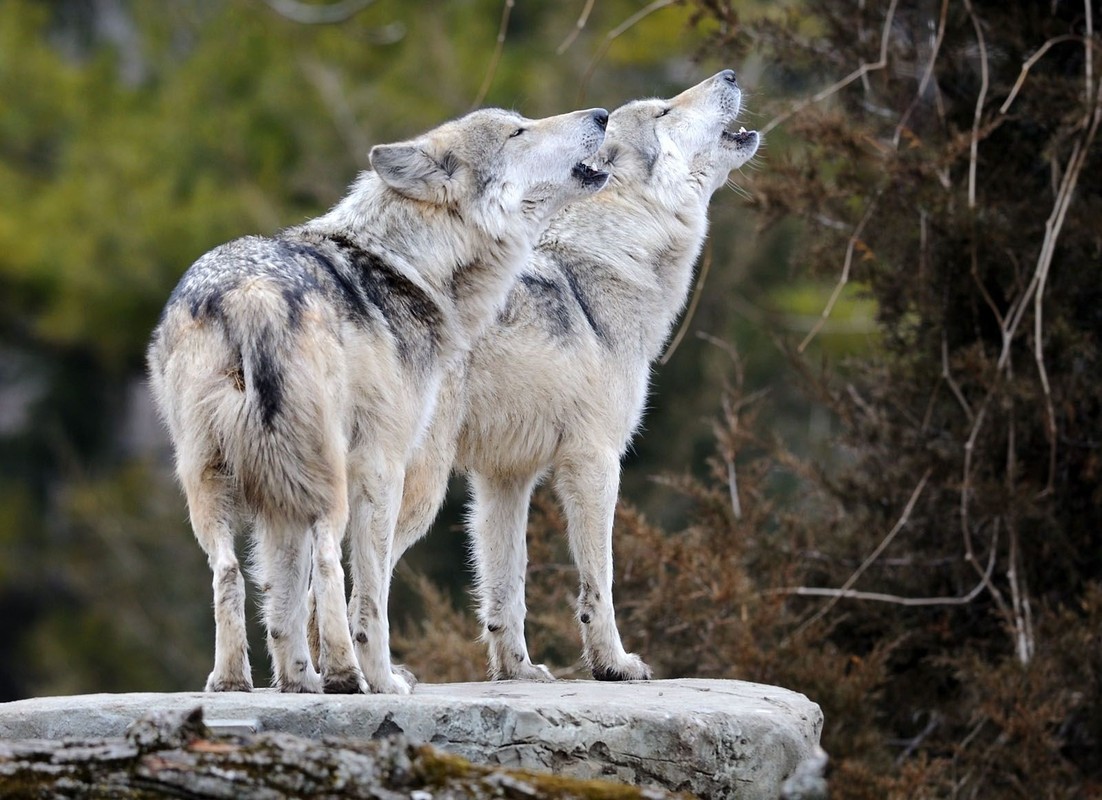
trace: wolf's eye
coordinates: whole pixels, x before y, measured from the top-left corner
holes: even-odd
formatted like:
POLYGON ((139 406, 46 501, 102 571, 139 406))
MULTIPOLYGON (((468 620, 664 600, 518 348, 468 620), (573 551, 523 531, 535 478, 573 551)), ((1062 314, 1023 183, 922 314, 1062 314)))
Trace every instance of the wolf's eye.
POLYGON ((669 107, 662 109, 662 111, 656 115, 656 118, 660 118, 665 116, 669 114, 672 109, 669 107))
POLYGON ((510 134, 509 138, 515 138, 519 136, 525 132, 526 128, 519 128, 510 134))

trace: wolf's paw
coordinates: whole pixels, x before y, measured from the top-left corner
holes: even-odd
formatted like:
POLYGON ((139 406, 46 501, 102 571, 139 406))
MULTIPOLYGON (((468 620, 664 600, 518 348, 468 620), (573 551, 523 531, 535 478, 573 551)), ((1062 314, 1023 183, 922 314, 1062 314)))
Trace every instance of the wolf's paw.
POLYGON ((652 672, 649 666, 645 664, 639 656, 626 652, 623 657, 611 664, 605 665, 594 665, 592 669, 593 678, 600 681, 617 681, 650 680, 652 676, 652 672))
POLYGON ((494 676, 494 680, 520 680, 536 682, 552 682, 556 680, 547 667, 541 664, 534 664, 529 662, 516 663, 510 670, 502 670, 499 675, 494 676))
POLYGON ((393 670, 389 675, 378 681, 369 681, 371 692, 379 694, 390 694, 407 695, 412 692, 413 685, 416 681, 410 673, 410 680, 393 670))
POLYGON ((329 694, 355 694, 368 692, 368 684, 358 667, 347 667, 343 669, 326 671, 323 677, 324 693, 329 694))
POLYGON ((251 677, 244 675, 237 675, 237 676, 212 672, 206 682, 204 692, 229 692, 234 691, 247 692, 251 692, 253 688, 251 677))
POLYGON ((411 690, 416 686, 419 681, 411 670, 404 665, 398 664, 392 664, 391 670, 392 674, 404 680, 411 690))
POLYGON ((321 677, 310 664, 306 669, 298 670, 295 677, 279 676, 275 682, 275 688, 282 693, 323 693, 323 685, 321 677))

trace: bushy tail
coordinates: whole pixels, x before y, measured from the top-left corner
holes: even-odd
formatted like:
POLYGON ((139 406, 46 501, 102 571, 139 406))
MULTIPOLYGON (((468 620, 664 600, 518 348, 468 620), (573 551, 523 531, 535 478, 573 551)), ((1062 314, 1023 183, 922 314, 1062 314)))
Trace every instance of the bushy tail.
POLYGON ((227 375, 227 387, 238 395, 234 404, 218 404, 228 415, 218 422, 224 459, 238 481, 247 503, 254 511, 292 519, 310 520, 332 508, 336 470, 344 470, 340 405, 343 387, 341 353, 335 336, 323 326, 308 326, 294 314, 278 288, 253 286, 226 294, 222 303, 223 326, 229 345, 240 353, 239 369, 227 375))

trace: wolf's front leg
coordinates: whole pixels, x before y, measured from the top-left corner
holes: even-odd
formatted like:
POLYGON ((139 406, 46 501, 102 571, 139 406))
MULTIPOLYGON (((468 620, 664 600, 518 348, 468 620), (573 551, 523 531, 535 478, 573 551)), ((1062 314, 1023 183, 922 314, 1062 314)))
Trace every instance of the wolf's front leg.
POLYGON ((416 681, 406 668, 392 666, 389 643, 388 601, 390 585, 394 529, 402 494, 402 471, 394 470, 357 491, 351 505, 349 531, 353 587, 349 610, 351 634, 361 669, 371 691, 377 693, 410 694, 416 681))
POLYGON ((584 648, 583 656, 597 680, 645 680, 651 678, 651 670, 639 657, 624 650, 616 623, 612 597, 612 528, 619 486, 619 459, 618 454, 585 452, 562 460, 556 470, 555 487, 567 516, 569 544, 579 573, 581 587, 577 611, 584 648))
POLYGON ((550 681, 554 678, 546 667, 532 663, 527 650, 524 633, 525 607, 525 581, 527 561, 526 526, 529 500, 536 476, 487 476, 474 473, 470 476, 472 509, 469 526, 473 553, 475 557, 480 619, 483 625, 483 636, 489 648, 490 672, 492 679, 511 679, 550 681))

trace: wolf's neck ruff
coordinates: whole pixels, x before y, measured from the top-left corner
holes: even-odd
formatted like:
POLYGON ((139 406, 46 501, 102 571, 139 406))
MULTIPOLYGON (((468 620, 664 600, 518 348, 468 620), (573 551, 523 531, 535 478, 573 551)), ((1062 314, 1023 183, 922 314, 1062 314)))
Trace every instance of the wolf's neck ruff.
POLYGON ((348 194, 326 214, 289 231, 305 237, 339 238, 345 245, 379 257, 432 300, 447 327, 441 354, 445 359, 466 350, 499 308, 530 252, 533 231, 538 231, 543 221, 537 217, 530 226, 501 225, 501 215, 468 209, 465 214, 449 206, 438 206, 398 195, 371 171, 362 173, 348 194), (480 218, 495 220, 493 225, 479 225, 480 218))

